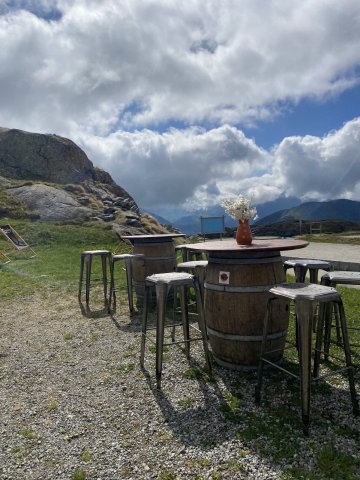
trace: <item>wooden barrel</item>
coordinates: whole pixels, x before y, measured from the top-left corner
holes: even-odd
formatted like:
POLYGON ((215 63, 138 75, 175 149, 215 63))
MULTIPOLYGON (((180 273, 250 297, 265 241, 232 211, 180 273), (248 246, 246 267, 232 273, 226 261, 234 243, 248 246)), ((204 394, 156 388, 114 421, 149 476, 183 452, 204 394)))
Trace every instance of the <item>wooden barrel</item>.
MULTIPOLYGON (((270 288, 275 284, 286 281, 282 260, 279 252, 266 252, 252 253, 251 258, 245 255, 234 258, 227 258, 225 253, 214 253, 209 255, 209 261, 206 272, 205 293, 205 312, 210 344, 215 359, 220 365, 236 369, 252 368, 257 367, 260 353, 264 317, 270 288)), ((275 362, 279 361, 282 357, 288 325, 289 314, 287 301, 275 301, 273 308, 273 320, 266 348, 270 350, 280 349, 268 358, 275 362)))
POLYGON ((144 256, 134 261, 132 267, 133 286, 137 297, 137 305, 143 304, 145 278, 150 275, 157 273, 163 273, 175 271, 177 262, 176 261, 175 249, 174 244, 171 238, 160 241, 151 239, 147 239, 134 243, 133 248, 133 254, 143 254, 144 256))

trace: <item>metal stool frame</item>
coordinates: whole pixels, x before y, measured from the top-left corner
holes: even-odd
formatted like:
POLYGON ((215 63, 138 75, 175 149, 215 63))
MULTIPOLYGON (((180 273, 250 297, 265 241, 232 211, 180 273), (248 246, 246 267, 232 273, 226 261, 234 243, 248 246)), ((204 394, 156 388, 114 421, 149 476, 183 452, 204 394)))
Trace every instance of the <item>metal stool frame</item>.
POLYGON ((333 372, 330 375, 347 370, 353 412, 356 416, 359 412, 359 406, 357 400, 354 379, 354 375, 347 332, 346 319, 341 296, 334 288, 314 284, 294 283, 285 283, 273 287, 269 290, 270 296, 267 306, 264 322, 262 343, 258 371, 258 380, 255 392, 255 401, 259 404, 261 400, 261 392, 264 362, 294 377, 300 381, 301 410, 304 434, 309 435, 311 388, 311 381, 317 381, 326 375, 319 376, 320 350, 322 342, 321 333, 323 329, 323 324, 325 311, 324 306, 330 302, 336 303, 340 316, 340 321, 343 338, 343 344, 346 366, 333 372), (299 367, 300 371, 299 376, 272 362, 265 357, 270 351, 265 352, 269 324, 272 314, 272 305, 274 301, 285 298, 295 303, 296 321, 297 330, 299 367), (316 304, 320 305, 319 317, 315 348, 313 352, 312 335, 313 312, 316 304), (312 353, 314 353, 313 379, 311 375, 311 365, 312 353))
POLYGON ((180 251, 183 262, 192 261, 202 261, 203 257, 203 256, 202 252, 191 250, 190 244, 183 244, 175 246, 175 250, 176 252, 180 251))
POLYGON ((284 267, 285 273, 290 268, 294 268, 295 278, 296 283, 305 283, 307 271, 309 271, 310 279, 310 283, 318 284, 318 272, 320 269, 323 270, 328 271, 332 270, 331 262, 320 260, 308 259, 304 259, 301 258, 297 259, 289 259, 284 262, 284 267))
POLYGON ((116 305, 115 280, 115 263, 122 260, 125 266, 126 277, 127 291, 129 310, 132 314, 134 310, 133 294, 132 275, 132 262, 140 259, 145 256, 142 254, 113 254, 111 258, 111 279, 110 283, 109 304, 109 312, 111 311, 112 299, 114 303, 114 308, 116 305))
POLYGON ((206 269, 208 262, 207 260, 195 260, 191 261, 182 262, 177 264, 177 271, 183 271, 191 273, 197 277, 199 281, 200 293, 201 293, 202 303, 204 306, 204 288, 206 269))
MULTIPOLYGON (((360 272, 342 271, 333 271, 323 275, 321 279, 321 284, 335 288, 338 285, 360 285, 360 272)), ((337 341, 335 342, 340 346, 342 341, 339 325, 339 313, 336 308, 332 311, 328 311, 325 318, 324 341, 324 358, 327 359, 329 355, 329 351, 331 340, 332 318, 334 312, 337 341)), ((360 331, 360 327, 348 327, 348 332, 353 331, 360 331)), ((360 347, 360 344, 350 343, 350 347, 360 347)), ((358 352, 352 352, 352 355, 359 356, 358 352)))
MULTIPOLYGON (((147 323, 149 299, 151 287, 155 286, 157 303, 156 339, 155 343, 156 347, 156 380, 157 388, 161 389, 162 362, 164 345, 184 344, 187 358, 190 356, 190 341, 202 340, 208 370, 211 372, 212 370, 208 348, 206 331, 203 308, 198 279, 193 275, 183 272, 170 272, 151 275, 145 279, 145 285, 144 304, 142 324, 142 333, 140 357, 140 366, 144 369, 145 344, 148 330, 147 323), (180 294, 180 298, 182 314, 182 323, 184 340, 164 343, 165 320, 167 295, 170 289, 175 287, 180 294), (195 288, 198 313, 198 328, 189 324, 187 300, 187 288, 195 288), (190 326, 202 334, 198 337, 190 338, 190 326)), ((174 328, 173 324, 165 326, 167 328, 174 328)))
POLYGON ((90 287, 91 279, 92 261, 94 256, 100 256, 102 264, 102 277, 104 293, 104 299, 107 304, 107 261, 109 265, 110 275, 112 270, 111 261, 111 252, 108 250, 90 250, 88 251, 83 251, 81 254, 80 275, 78 295, 79 302, 81 302, 82 286, 83 281, 84 265, 86 270, 85 275, 85 292, 86 304, 89 305, 90 295, 90 287))

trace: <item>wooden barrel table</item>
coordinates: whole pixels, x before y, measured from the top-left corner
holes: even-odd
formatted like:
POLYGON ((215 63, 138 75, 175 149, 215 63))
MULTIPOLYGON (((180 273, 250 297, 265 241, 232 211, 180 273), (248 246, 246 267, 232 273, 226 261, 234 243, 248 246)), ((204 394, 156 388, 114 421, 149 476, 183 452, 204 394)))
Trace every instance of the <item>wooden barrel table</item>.
POLYGON ((153 235, 145 235, 123 236, 120 238, 128 240, 133 244, 133 254, 141 254, 144 256, 134 260, 132 264, 132 281, 137 300, 137 306, 141 306, 144 298, 144 294, 145 278, 150 275, 158 273, 163 273, 175 271, 177 263, 174 243, 172 238, 184 236, 183 234, 155 234, 153 235))
MULTIPOLYGON (((205 317, 211 349, 215 359, 220 365, 234 369, 257 368, 260 351, 264 317, 270 288, 274 285, 285 281, 285 274, 280 251, 305 247, 309 243, 301 241, 276 239, 278 240, 256 240, 249 246, 237 245, 236 240, 210 241, 191 245, 191 249, 197 249, 208 253, 208 265, 206 270, 205 293, 205 317)), ((289 318, 288 303, 284 301, 277 301, 273 306, 273 321, 268 339, 267 350, 277 350, 273 354, 271 360, 275 362, 281 360, 286 338, 289 318)))

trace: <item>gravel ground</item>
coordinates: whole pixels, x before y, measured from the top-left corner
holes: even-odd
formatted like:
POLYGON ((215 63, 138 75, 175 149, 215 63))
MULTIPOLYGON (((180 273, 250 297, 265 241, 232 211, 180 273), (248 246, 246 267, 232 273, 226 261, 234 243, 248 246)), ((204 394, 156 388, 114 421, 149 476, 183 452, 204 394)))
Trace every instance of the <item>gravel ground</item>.
POLYGON ((154 352, 147 348, 144 372, 139 368, 140 318, 136 315, 130 318, 124 305, 111 317, 103 310, 93 311, 87 316, 83 315, 74 296, 62 291, 50 290, 31 297, 1 304, 0 343, 0 480, 125 479, 280 479, 283 472, 295 467, 314 468, 317 454, 330 439, 349 455, 358 456, 358 435, 339 435, 339 428, 355 432, 360 430, 360 421, 352 416, 348 392, 339 381, 327 396, 313 395, 313 422, 310 439, 303 437, 298 422, 289 426, 287 418, 298 417, 298 405, 282 380, 267 381, 269 402, 263 402, 260 407, 254 405, 253 395, 256 376, 215 367, 215 381, 211 381, 199 368, 204 365, 201 344, 193 345, 190 366, 180 348, 171 348, 165 355, 162 391, 157 391, 154 382, 154 352), (259 424, 269 425, 269 420, 274 425, 284 422, 279 430, 283 438, 274 440, 274 431, 261 431, 259 424), (279 452, 296 446, 295 451, 279 458, 279 452), (241 402, 230 408, 234 394, 241 402), (283 414, 269 418, 269 409, 283 414), (251 435, 251 429, 256 424, 255 434, 251 435))

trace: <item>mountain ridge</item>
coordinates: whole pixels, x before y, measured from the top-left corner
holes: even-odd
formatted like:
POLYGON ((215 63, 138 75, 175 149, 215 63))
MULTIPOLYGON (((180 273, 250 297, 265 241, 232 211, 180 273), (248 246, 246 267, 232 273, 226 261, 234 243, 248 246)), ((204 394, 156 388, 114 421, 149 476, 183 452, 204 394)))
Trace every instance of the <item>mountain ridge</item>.
POLYGON ((269 215, 263 218, 259 218, 254 224, 254 226, 266 225, 283 221, 295 221, 302 220, 306 221, 339 220, 345 221, 360 222, 360 202, 358 201, 345 199, 335 199, 333 200, 317 202, 313 201, 303 203, 297 206, 287 209, 280 210, 269 215))

